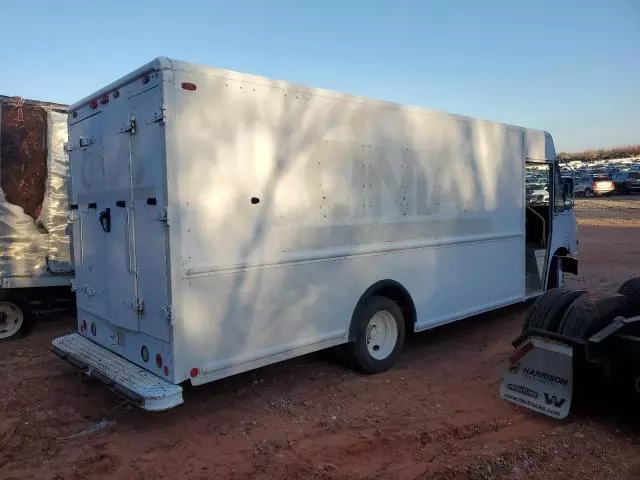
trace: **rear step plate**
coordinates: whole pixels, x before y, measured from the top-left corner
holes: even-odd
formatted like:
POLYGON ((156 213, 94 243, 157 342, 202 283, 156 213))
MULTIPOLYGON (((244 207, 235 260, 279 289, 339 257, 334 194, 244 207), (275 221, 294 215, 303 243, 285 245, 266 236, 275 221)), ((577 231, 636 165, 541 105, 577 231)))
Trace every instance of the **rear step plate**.
POLYGON ((143 409, 149 411, 161 411, 169 409, 183 403, 181 386, 173 384, 143 369, 114 353, 76 333, 57 338, 52 341, 52 349, 55 354, 86 374, 104 383, 107 387, 143 409))

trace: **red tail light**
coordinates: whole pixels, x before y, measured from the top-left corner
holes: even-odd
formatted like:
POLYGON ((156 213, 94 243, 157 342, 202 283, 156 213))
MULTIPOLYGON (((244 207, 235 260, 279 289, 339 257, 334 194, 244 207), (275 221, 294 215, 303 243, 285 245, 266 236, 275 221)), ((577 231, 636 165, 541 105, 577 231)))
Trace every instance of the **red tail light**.
POLYGON ((101 104, 105 104, 108 103, 109 99, 109 95, 107 94, 105 94, 101 97, 100 102, 101 104))
POLYGON ((181 87, 186 90, 191 91, 195 91, 197 87, 194 83, 186 82, 182 82, 181 87))
POLYGON ((163 365, 163 360, 160 354, 158 353, 155 358, 156 364, 159 367, 157 368, 161 368, 163 365))

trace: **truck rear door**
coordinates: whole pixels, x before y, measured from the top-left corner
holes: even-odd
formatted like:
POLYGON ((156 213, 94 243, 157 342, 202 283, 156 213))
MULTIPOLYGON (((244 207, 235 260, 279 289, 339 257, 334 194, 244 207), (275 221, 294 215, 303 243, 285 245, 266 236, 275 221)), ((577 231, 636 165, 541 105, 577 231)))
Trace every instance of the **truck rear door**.
POLYGON ((109 322, 112 326, 147 334, 163 341, 170 341, 170 310, 168 288, 166 186, 165 176, 163 100, 159 77, 157 77, 143 87, 138 83, 121 88, 119 96, 100 104, 94 114, 72 124, 71 137, 85 143, 72 147, 71 151, 73 194, 78 204, 79 216, 75 241, 81 246, 75 257, 79 267, 76 279, 79 307, 109 322))
POLYGON ((135 238, 137 293, 144 307, 139 313, 141 332, 165 341, 170 341, 170 314, 167 241, 168 228, 166 195, 163 98, 161 89, 159 85, 129 98, 129 110, 131 118, 135 118, 136 130, 130 137, 132 180, 132 193, 135 204, 135 238))
POLYGON ((128 105, 124 102, 114 103, 70 124, 70 137, 75 143, 70 146, 70 155, 73 199, 78 212, 74 234, 76 273, 76 286, 78 307, 115 326, 138 331, 138 323, 133 241, 130 235, 131 216, 130 207, 131 190, 130 183, 131 179, 129 143, 129 135, 127 131, 128 105))

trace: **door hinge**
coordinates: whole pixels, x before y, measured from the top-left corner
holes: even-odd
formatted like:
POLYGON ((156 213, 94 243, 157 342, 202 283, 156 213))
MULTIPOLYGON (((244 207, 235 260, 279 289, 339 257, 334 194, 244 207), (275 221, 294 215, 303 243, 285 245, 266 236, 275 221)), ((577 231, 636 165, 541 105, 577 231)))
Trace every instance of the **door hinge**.
POLYGON ((151 120, 146 124, 158 123, 161 125, 165 125, 165 120, 164 109, 160 109, 159 111, 154 112, 154 113, 151 118, 151 120))
POLYGON ((158 213, 156 219, 162 222, 163 222, 168 225, 169 221, 168 210, 165 206, 164 208, 160 209, 158 213))
POLYGON ((67 213, 67 217, 68 223, 72 223, 78 220, 79 220, 79 214, 77 210, 71 210, 67 213))
POLYGON ((169 324, 173 325, 173 320, 172 307, 173 306, 169 305, 162 309, 161 308, 161 312, 169 324))
POLYGON ((134 310, 137 314, 142 315, 144 314, 144 300, 140 298, 138 298, 133 305, 134 310))
POLYGON ((136 133, 136 120, 134 116, 132 116, 129 120, 129 121, 124 127, 120 129, 120 133, 130 133, 130 135, 135 135, 136 133))

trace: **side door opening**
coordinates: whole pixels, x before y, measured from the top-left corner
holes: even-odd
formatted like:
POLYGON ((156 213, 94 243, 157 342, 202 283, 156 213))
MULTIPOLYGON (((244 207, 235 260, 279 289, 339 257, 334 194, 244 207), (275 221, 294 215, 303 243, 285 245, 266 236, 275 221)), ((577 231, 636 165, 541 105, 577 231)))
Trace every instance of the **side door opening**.
POLYGON ((524 184, 525 192, 525 296, 531 296, 545 289, 546 268, 549 253, 548 249, 551 237, 552 215, 551 207, 552 185, 553 174, 550 163, 527 161, 525 165, 525 180, 524 184))

